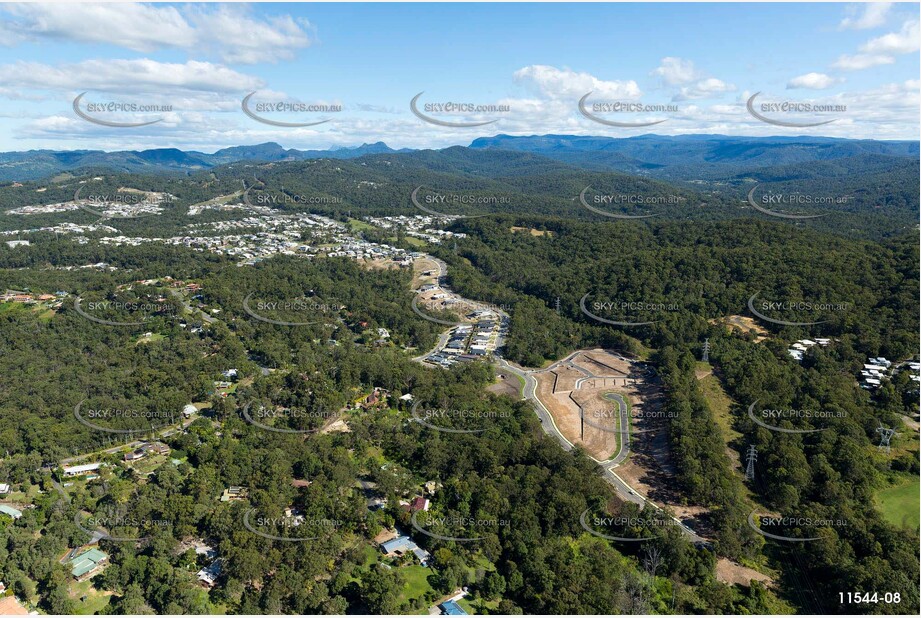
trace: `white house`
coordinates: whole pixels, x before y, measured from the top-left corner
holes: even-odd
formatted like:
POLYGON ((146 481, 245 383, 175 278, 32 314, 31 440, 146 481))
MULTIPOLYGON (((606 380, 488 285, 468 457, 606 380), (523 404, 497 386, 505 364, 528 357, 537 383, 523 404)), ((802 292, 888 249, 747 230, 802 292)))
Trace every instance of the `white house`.
POLYGON ((79 476, 90 472, 94 472, 98 470, 102 467, 103 463, 92 463, 68 467, 67 466, 63 467, 64 476, 72 477, 79 476))

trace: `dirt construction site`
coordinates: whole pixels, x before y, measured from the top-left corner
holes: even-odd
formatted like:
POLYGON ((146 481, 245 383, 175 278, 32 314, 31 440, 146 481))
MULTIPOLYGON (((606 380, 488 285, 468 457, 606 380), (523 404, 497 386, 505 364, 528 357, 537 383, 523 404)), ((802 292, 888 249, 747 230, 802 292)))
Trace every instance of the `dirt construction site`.
POLYGON ((595 459, 603 461, 614 457, 620 449, 620 443, 631 422, 630 417, 647 405, 649 394, 635 364, 623 357, 601 349, 581 351, 535 375, 538 384, 537 395, 550 412, 561 433, 573 444, 579 444, 595 459), (621 425, 625 418, 628 424, 627 428, 621 425))
POLYGON ((676 491, 672 477, 675 471, 669 452, 668 419, 664 410, 662 390, 655 372, 644 364, 605 349, 581 350, 566 359, 533 374, 537 381, 536 395, 550 412, 558 429, 571 443, 579 445, 596 460, 608 463, 624 481, 657 504, 670 507, 680 517, 696 520, 707 511, 703 508, 687 504, 676 491), (629 456, 619 445, 629 435, 629 456), (626 415, 619 412, 626 405, 626 415), (628 426, 621 426, 625 418, 628 426))

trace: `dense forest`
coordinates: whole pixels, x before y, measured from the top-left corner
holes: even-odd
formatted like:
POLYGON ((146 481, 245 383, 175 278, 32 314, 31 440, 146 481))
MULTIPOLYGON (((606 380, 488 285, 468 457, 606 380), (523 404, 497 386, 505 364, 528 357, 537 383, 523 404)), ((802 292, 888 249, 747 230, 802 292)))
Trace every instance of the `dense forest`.
MULTIPOLYGON (((579 523, 582 512, 631 514, 580 451, 566 453, 544 435, 527 404, 483 392, 495 377, 490 365, 476 364, 445 372, 412 363, 398 346, 431 344, 433 324, 411 317, 407 271, 365 271, 353 262, 335 259, 313 262, 290 258, 270 260, 250 270, 212 260, 197 263, 204 307, 222 307, 221 318, 195 334, 157 316, 140 327, 115 327, 88 321, 66 304, 51 315, 26 309, 3 312, 3 382, 4 450, 0 479, 37 488, 34 504, 18 521, 0 521, 0 577, 22 598, 38 598, 40 609, 58 614, 74 611, 65 567, 57 561, 69 548, 86 542, 85 521, 113 521, 100 545, 112 563, 93 580, 96 588, 113 591, 107 613, 197 613, 221 610, 237 613, 415 612, 462 585, 470 588, 484 611, 508 613, 766 612, 778 601, 763 588, 736 589, 715 581, 713 551, 695 547, 674 530, 616 530, 639 537, 652 533, 656 540, 617 547, 586 532, 579 523), (108 464, 93 483, 60 483, 62 457, 106 444, 105 435, 74 422, 73 405, 93 396, 106 400, 99 405, 178 411, 187 401, 202 401, 208 406, 186 431, 160 437, 171 449, 170 457, 142 476, 115 454, 95 456, 108 464), (425 483, 434 484, 432 515, 472 523, 436 528, 442 534, 477 536, 476 544, 418 536, 417 542, 433 556, 423 594, 406 594, 404 569, 380 567, 371 539, 394 524, 408 530, 413 524, 399 501, 425 483), (252 291, 259 298, 345 298, 326 322, 304 326, 280 326, 246 316, 242 302, 252 291), (481 434, 449 434, 412 422, 404 392, 430 402, 461 402, 493 413, 481 434), (275 519, 287 508, 298 508, 311 521, 336 521, 336 527, 308 543, 285 542, 252 533, 243 523, 250 510, 275 519), (317 424, 275 423, 276 428, 305 430, 302 434, 271 431, 247 421, 241 410, 251 403, 327 411, 348 424, 349 432, 316 433, 317 424), (222 557, 221 585, 207 594, 192 578, 202 561, 188 545, 189 539, 205 539, 222 557), (209 384, 231 365, 242 375, 229 395, 217 396, 209 384), (366 333, 385 323, 397 343, 381 348, 368 341, 366 333), (390 393, 383 407, 352 407, 374 387, 390 393), (247 502, 219 502, 216 497, 230 485, 248 488, 247 502), (385 509, 368 510, 363 492, 370 486, 387 501, 385 509), (141 344, 137 330, 154 329, 160 338, 141 344)), ((146 266, 109 273, 58 271, 6 271, 9 285, 29 284, 35 291, 63 288, 71 294, 107 293, 139 278, 165 277, 174 259, 192 261, 190 256, 148 247, 132 249, 113 261, 124 266, 143 260, 146 266)), ((141 296, 160 285, 148 282, 130 289, 141 296)), ((194 325, 195 315, 179 308, 176 315, 194 325)))
POLYGON ((820 215, 797 224, 803 229, 831 232, 853 238, 883 239, 902 235, 916 226, 919 205, 917 187, 919 160, 909 151, 886 155, 840 146, 836 156, 820 148, 823 157, 804 161, 792 146, 783 150, 788 156, 743 157, 718 176, 703 178, 703 163, 674 176, 661 177, 599 168, 582 161, 566 162, 535 153, 510 150, 455 147, 402 153, 368 154, 353 159, 317 158, 299 161, 225 163, 207 170, 175 174, 146 175, 95 167, 63 173, 53 179, 0 185, 0 230, 35 228, 65 221, 87 225, 100 219, 88 211, 23 216, 5 212, 12 207, 72 200, 77 189, 113 196, 121 186, 168 193, 173 197, 156 216, 102 221, 127 235, 167 236, 180 234, 190 224, 230 219, 227 212, 209 211, 188 217, 188 206, 224 196, 241 197, 247 186, 253 191, 253 199, 275 200, 280 210, 309 211, 342 219, 349 215, 423 215, 410 197, 419 188, 421 197, 446 196, 460 200, 428 209, 448 215, 520 215, 608 222, 615 216, 653 215, 657 220, 732 221, 754 216, 770 221, 772 216, 756 212, 745 198, 750 190, 757 187, 759 201, 766 192, 781 195, 786 202, 772 210, 789 214, 820 215))
MULTIPOLYGON (((909 431, 894 436, 892 453, 878 448, 881 428, 896 428, 919 407, 918 386, 903 371, 871 393, 856 381, 867 358, 883 355, 897 364, 919 359, 917 151, 881 152, 864 143, 843 155, 800 160, 790 149, 760 146, 757 165, 728 164, 703 180, 665 160, 671 173, 628 175, 615 165, 589 166, 582 159, 490 148, 464 148, 290 161, 221 163, 209 170, 149 176, 94 168, 0 188, 0 231, 65 223, 110 225, 75 237, 47 231, 9 235, 30 240, 31 246, 0 246, 0 288, 47 296, 43 304, 0 303, 0 482, 15 484, 30 504, 19 520, 0 514, 0 581, 47 613, 82 611, 62 557, 88 540, 83 521, 117 521, 99 543, 111 564, 92 579, 95 589, 110 591, 106 613, 412 613, 465 586, 478 613, 918 613, 918 531, 895 526, 880 513, 876 491, 919 473, 917 442, 909 431), (601 346, 649 361, 661 380, 676 490, 688 505, 701 505, 710 542, 694 544, 673 527, 599 525, 597 531, 644 542, 612 541, 587 532, 579 518, 637 515, 636 505, 622 501, 581 448, 565 451, 545 434, 529 403, 487 391, 498 376, 488 362, 434 370, 410 359, 434 346, 443 328, 414 314, 411 268, 372 269, 351 259, 279 256, 244 267, 223 256, 153 243, 118 247, 95 242, 100 236, 185 236, 190 224, 234 220, 239 212, 208 210, 189 218, 188 207, 222 196, 310 196, 332 200, 326 206, 282 199, 283 210, 324 214, 342 221, 365 215, 420 215, 409 195, 421 185, 421 196, 451 193, 498 200, 491 207, 463 206, 452 213, 485 215, 444 224, 465 236, 424 250, 448 263, 447 284, 466 297, 510 308, 510 329, 503 356, 526 367, 541 367, 578 349, 601 346), (82 181, 99 194, 130 187, 173 195, 157 216, 109 220, 85 209, 38 215, 10 214, 10 208, 72 200, 82 181), (849 195, 845 205, 819 219, 790 223, 757 214, 744 199, 755 183, 765 192, 849 195), (428 566, 382 555, 375 539, 388 530, 418 531, 408 501, 426 495, 430 534, 412 536, 431 557, 428 566), (407 396, 443 410, 460 406, 484 413, 475 433, 450 433, 416 422, 407 396), (586 186, 592 195, 629 194, 673 200, 646 207, 613 206, 617 214, 655 214, 644 221, 612 221, 579 203, 586 186), (823 419, 785 419, 779 432, 752 421, 747 409, 757 401, 774 408, 827 411, 823 419), (779 544, 751 525, 753 513, 832 522, 812 528, 785 523, 777 533, 810 542, 779 544), (778 586, 722 584, 715 570, 720 559, 772 574, 778 586), (171 450, 145 468, 127 464, 118 446, 156 438, 171 450), (203 589, 194 576, 206 563, 192 544, 208 543, 222 559, 218 586, 203 589), (843 605, 841 592, 898 591, 901 603, 843 605), (62 469, 77 458, 105 462, 96 479, 67 480, 62 469), (309 541, 292 543, 280 521, 296 510, 309 541), (698 374, 709 372, 729 403, 719 411, 698 374), (796 361, 787 350, 803 338, 828 340, 796 361), (738 462, 750 447, 759 452, 755 475, 746 479, 738 462), (247 489, 241 500, 219 500, 232 486, 247 489), (268 523, 254 533, 249 517, 268 523), (706 340, 710 362, 699 362, 706 340)), ((409 248, 403 230, 369 229, 356 235, 409 248)), ((470 428, 449 417, 450 428, 470 428)))
MULTIPOLYGON (((466 294, 514 306, 509 356, 534 367, 571 349, 591 345, 613 345, 635 353, 650 353, 665 382, 666 407, 676 418, 670 425, 672 454, 680 460, 678 480, 689 501, 714 506, 713 526, 719 531, 718 553, 746 561, 765 551, 777 565, 790 564, 785 573, 794 602, 811 611, 840 611, 837 591, 886 585, 897 589, 917 607, 917 536, 894 528, 875 510, 873 493, 895 469, 917 474, 918 447, 889 459, 877 450, 877 426, 899 427, 899 415, 917 411, 919 389, 903 374, 871 397, 857 386, 855 377, 868 357, 880 355, 899 361, 918 359, 918 239, 901 237, 886 243, 842 242, 839 237, 805 232, 780 224, 749 221, 733 225, 619 224, 597 226, 554 220, 505 220, 501 224, 478 219, 457 222, 456 227, 469 235, 455 253, 441 252, 452 265, 451 283, 466 294), (757 480, 747 488, 724 453, 727 443, 693 375, 704 338, 710 340, 710 359, 733 402, 733 429, 742 433, 734 447, 739 453, 753 444, 760 454, 757 480), (764 544, 745 522, 752 508, 766 508, 786 516, 848 522, 847 526, 825 528, 822 541, 791 550, 764 544), (832 411, 829 431, 800 434, 775 433, 752 422, 746 416, 748 404, 760 400, 780 408, 832 411), (798 304, 774 314, 779 320, 815 326, 763 323, 768 339, 756 344, 756 333, 727 330, 719 321, 729 315, 751 315, 746 302, 753 294, 776 301, 805 301, 824 308, 816 312, 798 304), (629 318, 648 324, 616 328, 606 325, 580 311, 580 300, 586 293, 605 300, 599 311, 618 302, 643 303, 629 318), (811 350, 801 365, 786 354, 789 343, 805 336, 830 338, 835 345, 811 350), (547 233, 539 235, 512 233, 511 226, 527 226, 547 233), (789 551, 801 556, 790 563, 789 551)), ((905 612, 905 603, 876 611, 905 612)))

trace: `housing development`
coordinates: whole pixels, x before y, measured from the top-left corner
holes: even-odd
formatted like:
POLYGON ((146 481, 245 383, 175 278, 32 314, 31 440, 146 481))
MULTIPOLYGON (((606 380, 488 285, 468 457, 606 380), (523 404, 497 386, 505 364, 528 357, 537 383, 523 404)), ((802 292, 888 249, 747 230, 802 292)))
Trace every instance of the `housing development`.
POLYGON ((0 498, 0 615, 316 616, 920 615, 921 611, 921 139, 921 52, 917 3, 283 3, 0 3, 0 498))

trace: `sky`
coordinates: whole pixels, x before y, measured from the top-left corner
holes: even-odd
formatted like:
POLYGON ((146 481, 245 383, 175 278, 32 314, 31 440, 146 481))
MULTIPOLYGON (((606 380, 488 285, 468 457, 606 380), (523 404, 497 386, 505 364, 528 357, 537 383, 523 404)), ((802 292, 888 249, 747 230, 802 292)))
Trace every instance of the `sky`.
POLYGON ((509 4, 168 4, 68 4, 0 4, 0 151, 175 148, 209 152, 226 147, 275 141, 288 148, 327 149, 382 141, 394 148, 435 148, 467 144, 479 136, 561 134, 625 137, 643 134, 805 135, 888 140, 920 137, 919 3, 509 4), (438 108, 446 103, 472 106, 448 112, 438 108), (803 105, 826 106, 827 111, 803 110, 803 105), (421 92, 415 115, 409 104, 421 92), (653 110, 623 111, 636 104, 653 110), (269 104, 283 104, 287 111, 276 111, 269 104))

